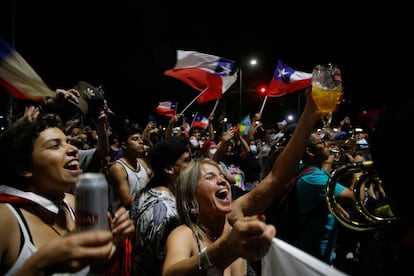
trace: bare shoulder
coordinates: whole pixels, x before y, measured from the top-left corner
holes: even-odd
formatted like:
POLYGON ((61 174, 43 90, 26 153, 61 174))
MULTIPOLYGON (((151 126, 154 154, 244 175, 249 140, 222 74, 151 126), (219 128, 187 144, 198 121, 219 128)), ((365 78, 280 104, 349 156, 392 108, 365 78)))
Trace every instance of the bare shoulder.
POLYGON ((118 162, 114 162, 112 166, 109 169, 109 174, 111 175, 123 173, 127 174, 126 173, 124 166, 118 162))
POLYGON ((192 231, 188 226, 184 225, 180 225, 173 230, 168 237, 166 247, 166 257, 164 263, 163 270, 165 271, 169 269, 172 265, 180 261, 187 259, 193 255, 195 255, 198 251, 197 243, 192 231))
POLYGON ((1 232, 7 228, 7 232, 8 232, 12 229, 9 228, 10 224, 13 224, 17 225, 17 221, 14 215, 8 206, 5 205, 7 204, 0 204, 0 221, 1 225, 6 225, 9 227, 0 227, 0 232, 1 232))
POLYGON ((0 204, 0 225, 3 225, 0 228, 0 235, 2 238, 0 241, 0 256, 2 256, 1 261, 1 266, 9 266, 8 262, 12 262, 17 257, 20 241, 20 234, 18 222, 16 218, 12 212, 9 207, 4 204, 0 204))
POLYGON ((110 183, 115 182, 116 182, 117 179, 127 179, 127 173, 124 166, 121 164, 117 162, 115 162, 109 169, 108 176, 108 180, 110 183))
POLYGON ((193 233, 191 229, 186 225, 182 224, 174 228, 169 235, 168 239, 176 239, 181 240, 183 239, 192 240, 187 238, 191 237, 190 238, 193 236, 193 233))
POLYGON ((109 173, 113 172, 117 170, 118 170, 123 167, 119 162, 116 161, 115 160, 109 169, 109 173))

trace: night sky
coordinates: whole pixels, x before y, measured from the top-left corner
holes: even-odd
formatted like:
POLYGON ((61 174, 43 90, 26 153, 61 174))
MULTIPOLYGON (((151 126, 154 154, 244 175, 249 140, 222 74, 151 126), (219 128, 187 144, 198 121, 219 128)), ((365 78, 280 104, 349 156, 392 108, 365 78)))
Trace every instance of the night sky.
MULTIPOLYGON (((175 49, 192 50, 220 56, 236 61, 243 69, 243 92, 242 110, 238 110, 239 94, 239 80, 224 94, 215 114, 224 113, 235 122, 240 114, 254 113, 259 111, 262 99, 255 91, 258 86, 269 84, 278 59, 297 70, 311 72, 314 65, 323 62, 337 62, 342 69, 345 100, 337 114, 338 119, 345 114, 355 118, 361 111, 381 106, 392 98, 401 99, 407 94, 408 80, 412 75, 411 60, 411 17, 404 17, 405 9, 398 2, 361 6, 360 2, 342 1, 334 3, 330 1, 272 1, 256 1, 246 4, 229 1, 209 1, 201 4, 195 1, 153 1, 149 3, 141 1, 40 1, 3 0, 0 12, 1 34, 30 64, 50 88, 71 88, 81 79, 97 86, 102 85, 110 107, 119 119, 127 115, 145 125, 149 114, 155 114, 155 108, 159 101, 167 100, 178 101, 178 110, 182 109, 196 97, 198 92, 180 81, 163 75, 163 71, 174 66, 175 49), (247 67, 250 58, 256 58, 259 64, 254 68, 247 67)), ((303 99, 299 93, 283 98, 269 99, 263 112, 264 122, 274 125, 290 112, 297 112, 303 99)), ((188 112, 198 111, 208 115, 215 102, 200 105, 194 103, 188 112)), ((5 107, 7 100, 2 100, 2 112, 5 107)), ((8 94, 0 89, 2 99, 8 94)))

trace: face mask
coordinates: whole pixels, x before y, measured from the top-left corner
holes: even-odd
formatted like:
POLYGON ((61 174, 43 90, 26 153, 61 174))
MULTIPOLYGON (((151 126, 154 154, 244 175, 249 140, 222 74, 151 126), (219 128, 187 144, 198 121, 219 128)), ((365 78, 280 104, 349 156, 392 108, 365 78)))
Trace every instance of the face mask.
POLYGON ((191 141, 190 139, 191 146, 195 148, 198 148, 199 147, 199 143, 197 139, 192 139, 191 141))
POLYGON ((217 152, 217 148, 211 148, 213 149, 209 149, 208 156, 209 158, 213 158, 214 154, 217 152))
POLYGON ((253 153, 257 153, 257 146, 255 145, 250 145, 250 152, 253 153))

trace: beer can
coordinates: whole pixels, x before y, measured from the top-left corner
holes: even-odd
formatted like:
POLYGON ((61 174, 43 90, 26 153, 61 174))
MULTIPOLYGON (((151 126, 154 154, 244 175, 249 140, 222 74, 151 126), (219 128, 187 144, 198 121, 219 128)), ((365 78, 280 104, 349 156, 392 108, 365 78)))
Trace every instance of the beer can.
POLYGON ((108 230, 108 184, 105 175, 100 173, 84 173, 79 176, 75 191, 75 199, 76 227, 77 231, 98 230, 108 230))

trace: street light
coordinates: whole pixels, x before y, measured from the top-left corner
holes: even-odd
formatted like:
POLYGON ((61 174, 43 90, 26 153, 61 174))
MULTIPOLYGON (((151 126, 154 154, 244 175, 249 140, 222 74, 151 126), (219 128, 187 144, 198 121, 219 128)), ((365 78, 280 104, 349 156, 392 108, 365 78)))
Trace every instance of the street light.
MULTIPOLYGON (((243 77, 242 66, 240 66, 239 71, 239 90, 240 88, 239 95, 239 122, 242 118, 242 101, 243 83, 243 77)), ((257 65, 257 60, 255 59, 250 59, 249 64, 249 66, 253 67, 257 65)))

